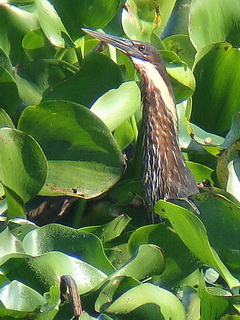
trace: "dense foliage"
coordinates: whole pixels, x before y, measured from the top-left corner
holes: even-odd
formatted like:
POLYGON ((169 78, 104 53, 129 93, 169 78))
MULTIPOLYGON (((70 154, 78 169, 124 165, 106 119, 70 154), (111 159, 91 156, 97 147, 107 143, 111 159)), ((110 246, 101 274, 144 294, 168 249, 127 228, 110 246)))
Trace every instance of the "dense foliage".
POLYGON ((239 149, 240 129, 239 112, 240 90, 240 0, 99 0, 50 0, 11 0, 0 2, 0 215, 0 319, 70 319, 73 315, 71 301, 63 302, 60 298, 60 276, 70 275, 76 282, 81 299, 83 312, 79 319, 132 319, 221 320, 240 319, 240 296, 239 291, 240 269, 240 171, 239 149), (179 118, 180 142, 190 168, 199 183, 207 179, 212 186, 201 185, 201 194, 192 197, 201 214, 194 213, 180 201, 171 202, 159 201, 154 210, 164 218, 164 223, 148 225, 141 176, 141 109, 139 79, 128 57, 111 47, 98 46, 99 42, 84 33, 80 27, 100 29, 107 33, 153 43, 161 52, 175 92, 179 118), (59 197, 76 199, 67 215, 51 216, 40 226, 26 219, 28 212, 59 197))

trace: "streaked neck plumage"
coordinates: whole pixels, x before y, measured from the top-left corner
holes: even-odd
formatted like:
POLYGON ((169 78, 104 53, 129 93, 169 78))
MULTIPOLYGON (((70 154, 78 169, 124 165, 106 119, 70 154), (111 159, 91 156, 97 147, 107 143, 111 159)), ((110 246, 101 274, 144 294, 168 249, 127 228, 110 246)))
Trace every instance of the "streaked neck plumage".
POLYGON ((143 121, 143 163, 144 181, 148 205, 152 211, 155 203, 160 199, 168 200, 171 199, 186 198, 191 195, 198 192, 196 181, 188 168, 181 152, 178 135, 178 122, 175 101, 173 91, 163 63, 155 65, 149 61, 143 60, 136 58, 132 58, 134 65, 142 77, 142 83, 143 121))

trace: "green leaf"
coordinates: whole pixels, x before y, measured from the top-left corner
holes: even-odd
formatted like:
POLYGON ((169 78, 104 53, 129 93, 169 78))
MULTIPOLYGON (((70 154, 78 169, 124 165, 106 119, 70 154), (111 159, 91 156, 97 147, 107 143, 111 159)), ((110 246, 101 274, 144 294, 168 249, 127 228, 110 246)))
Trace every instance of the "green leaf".
POLYGON ((140 90, 135 81, 131 81, 129 82, 124 82, 119 88, 110 90, 102 96, 95 102, 91 108, 91 111, 95 113, 106 125, 112 131, 118 127, 133 114, 140 108, 140 90))
POLYGON ((142 284, 131 289, 124 293, 117 299, 104 311, 108 314, 118 316, 118 319, 138 319, 140 320, 147 319, 151 320, 156 319, 163 319, 182 320, 186 320, 184 309, 181 303, 176 296, 166 290, 148 283, 142 284))
POLYGON ((226 2, 225 0, 192 0, 190 7, 190 34, 191 40, 195 46, 198 50, 210 44, 224 41, 228 41, 234 45, 239 46, 240 42, 239 32, 240 28, 240 5, 238 0, 230 0, 226 2))
POLYGON ((51 3, 46 0, 36 0, 37 15, 38 15, 39 22, 45 34, 51 43, 56 46, 64 48, 70 46, 74 46, 74 45, 66 29, 57 13, 51 3))
POLYGON ((66 0, 53 0, 51 2, 64 24, 71 37, 75 40, 82 35, 81 28, 83 26, 96 29, 103 27, 111 21, 116 14, 120 7, 122 3, 120 0, 99 0, 95 1, 89 0, 84 0, 80 2, 77 0, 71 0, 71 6, 69 6, 69 2, 66 0))
POLYGON ((128 262, 122 267, 116 271, 111 275, 111 278, 114 277, 123 275, 131 277, 138 280, 143 280, 143 279, 154 275, 158 275, 162 273, 164 269, 165 265, 164 257, 161 248, 155 245, 151 244, 144 244, 140 245, 136 253, 129 262, 128 262), (141 268, 138 267, 141 266, 141 268))
POLYGON ((159 12, 159 3, 154 1, 149 0, 145 1, 137 0, 128 0, 122 14, 122 24, 125 34, 131 39, 149 42, 153 31, 155 29, 160 25, 161 20, 159 12))
POLYGON ((111 59, 107 57, 102 54, 94 53, 90 53, 83 61, 80 71, 75 75, 68 80, 56 86, 52 89, 45 93, 44 100, 66 100, 79 103, 89 107, 97 99, 104 93, 111 89, 118 87, 122 82, 122 74, 120 69, 111 59))
POLYGON ((15 129, 5 128, 0 128, 0 180, 6 187, 10 189, 25 202, 29 200, 39 192, 45 182, 47 170, 47 166, 45 157, 41 149, 35 140, 27 134, 15 129))
POLYGON ((25 34, 25 35, 22 42, 23 48, 26 53, 28 57, 31 61, 47 58, 53 58, 54 55, 56 50, 51 44, 46 37, 43 32, 42 29, 35 29, 37 30, 32 30, 25 34))
POLYGON ((0 107, 4 109, 11 117, 16 117, 20 103, 20 100, 18 92, 16 83, 11 73, 2 67, 0 67, 0 107))
POLYGON ((49 252, 37 257, 21 256, 23 257, 9 256, 8 260, 1 265, 1 269, 9 280, 17 280, 25 284, 35 290, 39 293, 42 294, 48 291, 51 286, 55 285, 59 285, 59 280, 62 275, 71 275, 76 282, 79 290, 82 294, 88 292, 100 284, 107 277, 104 273, 85 262, 67 255, 60 252, 49 252))
POLYGON ((204 320, 212 320, 219 319, 220 316, 225 312, 229 305, 229 300, 224 297, 225 295, 230 296, 231 294, 225 290, 215 287, 206 287, 205 283, 204 283, 203 279, 201 279, 198 290, 200 299, 201 315, 201 319, 204 320))
POLYGON ((19 128, 31 134, 41 145, 47 157, 49 169, 46 183, 41 193, 43 195, 65 195, 78 196, 86 198, 94 197, 102 193, 112 186, 120 177, 123 170, 123 160, 121 152, 111 134, 101 120, 85 107, 66 101, 48 101, 34 107, 29 107, 24 110, 19 121, 19 128))
POLYGON ((240 254, 240 241, 239 237, 240 221, 240 208, 222 195, 215 192, 211 193, 202 193, 196 196, 193 196, 194 202, 200 211, 201 213, 200 219, 202 220, 207 231, 208 236, 211 246, 216 250, 223 262, 229 266, 233 270, 239 272, 240 268, 239 258, 240 254))
POLYGON ((98 226, 90 226, 81 228, 82 231, 89 232, 94 234, 99 237, 102 242, 106 242, 111 240, 119 236, 128 224, 130 221, 132 219, 125 215, 120 215, 120 216, 116 218, 108 223, 104 225, 98 226))
POLYGON ((0 109, 0 128, 3 127, 8 127, 13 129, 15 128, 13 123, 11 119, 4 109, 0 109))
POLYGON ((22 283, 15 280, 14 279, 11 283, 5 286, 1 289, 0 290, 0 301, 4 304, 5 308, 14 310, 31 312, 35 310, 36 308, 46 304, 46 301, 39 293, 23 284, 22 283))
POLYGON ((200 51, 194 70, 194 74, 196 79, 196 89, 193 95, 193 100, 192 121, 209 132, 217 134, 222 134, 229 130, 232 122, 232 117, 239 109, 240 91, 238 90, 240 78, 240 51, 236 48, 226 43, 222 43, 212 45, 200 51))
POLYGON ((239 286, 239 281, 231 275, 231 274, 212 247, 209 242, 206 230, 203 224, 198 217, 189 211, 184 208, 175 205, 165 201, 161 200, 157 202, 155 208, 155 212, 162 215, 166 216, 181 239, 185 244, 194 254, 197 257, 205 264, 214 267, 218 271, 228 284, 230 288, 234 287, 239 286))
POLYGON ((2 3, 0 6, 0 28, 1 32, 0 37, 0 47, 2 47, 5 52, 10 58, 13 64, 15 65, 24 61, 25 57, 25 54, 22 48, 22 39, 26 32, 37 28, 38 24, 37 19, 35 14, 26 11, 13 5, 10 5, 6 3, 2 3))
POLYGON ((90 233, 80 230, 73 229, 68 227, 55 224, 50 224, 34 230, 26 235, 23 241, 25 252, 33 256, 37 256, 49 252, 54 251, 58 251, 62 252, 66 254, 70 254, 80 259, 82 259, 93 266, 99 269, 108 274, 114 271, 114 269, 104 253, 102 245, 99 239, 94 235, 90 233), (34 243, 34 246, 31 245, 34 243))
POLYGON ((0 256, 3 256, 7 254, 19 252, 24 252, 22 245, 22 244, 10 231, 7 225, 5 225, 5 224, 1 226, 0 239, 0 256))
POLYGON ((179 56, 181 60, 187 63, 188 67, 191 68, 194 62, 194 58, 196 53, 196 51, 192 44, 188 35, 184 34, 173 34, 173 35, 166 38, 163 41, 165 45, 167 50, 170 50, 174 52, 179 56))
POLYGON ((43 94, 48 88, 52 88, 61 83, 69 78, 74 75, 77 69, 73 65, 72 67, 62 61, 54 59, 42 59, 44 60, 32 61, 34 62, 23 63, 16 68, 14 76, 16 81, 20 97, 27 104, 38 104, 42 100, 43 94))
POLYGON ((159 277, 155 277, 155 281, 160 285, 169 287, 178 281, 182 279, 191 273, 197 266, 198 262, 191 252, 184 244, 175 232, 171 228, 167 227, 165 223, 159 223, 161 224, 147 225, 139 228, 133 232, 129 239, 128 244, 128 249, 131 254, 136 251, 139 246, 143 244, 151 243, 159 246, 163 251, 165 263, 165 269, 159 277))

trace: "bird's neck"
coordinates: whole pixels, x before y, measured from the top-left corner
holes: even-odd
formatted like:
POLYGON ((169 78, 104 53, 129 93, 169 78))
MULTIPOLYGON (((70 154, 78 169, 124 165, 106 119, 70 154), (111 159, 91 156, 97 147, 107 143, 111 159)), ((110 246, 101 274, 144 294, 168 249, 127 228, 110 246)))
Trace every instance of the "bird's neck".
POLYGON ((133 62, 138 70, 142 78, 143 123, 143 160, 144 182, 148 201, 151 208, 158 199, 170 199, 183 198, 197 192, 196 183, 185 163, 180 147, 178 135, 178 125, 176 108, 172 88, 163 64, 160 64, 158 68, 149 62, 133 59, 133 62))

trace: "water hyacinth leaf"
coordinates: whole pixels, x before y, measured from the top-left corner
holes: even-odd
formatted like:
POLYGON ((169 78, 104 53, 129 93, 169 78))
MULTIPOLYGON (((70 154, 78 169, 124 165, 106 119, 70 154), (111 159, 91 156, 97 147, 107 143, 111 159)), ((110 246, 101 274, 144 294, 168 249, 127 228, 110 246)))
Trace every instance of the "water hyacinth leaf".
POLYGON ((60 252, 49 252, 37 257, 31 257, 27 255, 20 257, 9 257, 9 259, 1 265, 1 269, 9 280, 17 280, 32 288, 41 294, 48 292, 50 287, 54 285, 59 286, 60 277, 65 274, 72 276, 77 284, 79 291, 83 294, 91 290, 107 278, 105 274, 84 261, 74 258, 60 252))
POLYGON ((26 108, 22 114, 19 121, 19 128, 31 134, 41 145, 47 157, 49 169, 46 183, 41 192, 42 195, 69 195, 90 198, 97 196, 105 191, 118 181, 123 171, 124 165, 121 152, 116 143, 109 130, 99 118, 86 108, 77 104, 65 101, 48 101, 35 106, 26 108))
POLYGON ((111 240, 119 236, 131 220, 132 219, 127 216, 128 215, 123 215, 123 214, 106 224, 99 226, 89 226, 81 228, 81 231, 89 232, 94 234, 99 237, 102 242, 106 242, 111 240))
POLYGON ((190 97, 193 93, 195 88, 195 79, 192 72, 183 61, 181 61, 179 57, 172 51, 161 51, 161 54, 164 60, 167 71, 170 77, 171 82, 174 90, 176 101, 178 103, 183 101, 190 97))
POLYGON ((215 251, 211 246, 209 242, 206 230, 203 224, 199 218, 189 211, 184 208, 175 205, 171 203, 161 200, 156 203, 155 210, 157 214, 163 215, 168 218, 174 229, 185 244, 193 253, 197 257, 204 263, 209 266, 215 268, 228 284, 230 288, 239 286, 239 281, 231 275, 229 271, 220 259, 218 255, 215 251))
POLYGON ((110 22, 116 14, 123 3, 119 0, 100 0, 96 1, 88 0, 84 0, 80 2, 76 0, 72 0, 70 7, 68 0, 53 0, 51 2, 61 19, 64 25, 74 41, 82 35, 81 27, 85 26, 96 29, 102 28, 110 22))
POLYGON ((91 111, 95 113, 106 125, 112 131, 118 127, 133 114, 140 108, 140 91, 138 85, 133 80, 129 82, 124 82, 119 88, 110 90, 102 96, 95 102, 91 108, 91 111))
POLYGON ((83 230, 78 230, 64 226, 59 225, 55 224, 51 224, 39 228, 32 231, 27 234, 23 241, 23 244, 25 252, 33 256, 37 256, 48 252, 55 251, 60 251, 66 254, 71 254, 71 255, 83 260, 95 267, 99 269, 108 274, 114 271, 114 269, 104 253, 102 245, 99 239, 94 235, 83 230), (34 242, 34 246, 32 245, 34 242))
POLYGON ((15 128, 15 127, 11 119, 4 109, 1 109, 0 107, 0 128, 3 127, 15 128))
POLYGON ((189 168, 193 174, 197 182, 200 183, 204 180, 206 179, 209 180, 210 184, 213 185, 214 185, 214 181, 213 180, 212 175, 214 171, 214 170, 208 167, 198 163, 187 161, 187 164, 189 168))
POLYGON ((58 47, 64 48, 67 47, 73 47, 74 45, 66 29, 57 13, 51 3, 46 0, 36 0, 36 5, 38 18, 42 29, 49 40, 52 44, 58 47))
POLYGON ((16 117, 20 103, 20 100, 18 92, 17 85, 11 73, 2 67, 0 67, 0 107, 4 109, 11 117, 16 117))
POLYGON ((164 257, 161 248, 155 245, 151 244, 144 244, 140 245, 136 253, 129 262, 126 263, 123 267, 119 269, 110 276, 112 277, 121 276, 123 275, 131 277, 138 280, 143 280, 143 279, 154 275, 158 275, 162 273, 164 269, 165 265, 164 257), (141 265, 141 268, 138 267, 141 265))
POLYGON ((55 54, 56 50, 51 44, 43 32, 42 29, 35 29, 37 30, 32 30, 27 33, 26 34, 23 39, 22 44, 25 51, 30 61, 32 61, 47 58, 53 58, 54 54, 55 54))
POLYGON ((239 271, 240 269, 239 257, 240 253, 240 244, 239 233, 238 231, 240 227, 240 214, 239 203, 235 204, 222 195, 214 192, 212 193, 202 193, 199 195, 193 196, 194 202, 200 211, 201 213, 200 219, 203 222, 206 229, 211 246, 215 249, 224 263, 228 265, 231 269, 235 271, 239 271), (218 223, 216 224, 216 220, 218 223))
POLYGON ((24 252, 22 245, 22 244, 10 231, 7 225, 1 227, 0 240, 0 256, 3 256, 7 254, 18 252, 24 252))
POLYGON ((5 286, 1 289, 0 290, 0 301, 4 304, 5 308, 14 310, 32 312, 38 307, 42 306, 47 303, 46 299, 37 292, 29 287, 18 281, 14 280, 11 283, 5 286))
POLYGON ((159 246, 163 251, 165 263, 165 269, 157 279, 157 283, 163 286, 167 285, 169 287, 174 283, 184 278, 190 274, 195 269, 198 264, 198 260, 194 256, 191 251, 187 248, 175 232, 171 228, 167 227, 165 223, 159 223, 161 224, 150 225, 144 226, 139 228, 133 232, 129 239, 128 244, 128 249, 131 255, 137 250, 140 245, 145 244, 151 243, 159 246))
POLYGON ((123 79, 121 71, 118 65, 115 64, 111 59, 106 56, 102 54, 96 53, 89 53, 83 61, 80 71, 78 72, 68 80, 56 86, 45 93, 43 99, 46 100, 65 100, 74 102, 79 103, 85 106, 89 107, 103 94, 109 90, 118 87, 122 83, 123 79))
POLYGON ((194 57, 196 53, 196 51, 192 44, 188 35, 186 34, 173 34, 173 35, 166 38, 163 41, 165 45, 167 50, 170 50, 174 52, 179 56, 181 60, 187 63, 188 67, 191 68, 194 62, 194 57))
POLYGON ((240 52, 238 49, 227 43, 221 43, 219 44, 215 44, 208 47, 199 52, 199 57, 197 57, 197 62, 194 69, 194 73, 196 80, 196 89, 193 95, 193 107, 191 120, 202 128, 212 133, 223 135, 231 126, 233 116, 239 109, 240 91, 238 90, 240 78, 240 52))
POLYGON ((17 7, 14 5, 10 5, 6 3, 1 3, 0 10, 0 28, 1 32, 0 39, 0 45, 11 60, 12 64, 15 65, 22 62, 25 58, 25 54, 22 45, 22 39, 25 34, 29 31, 38 28, 38 24, 36 15, 17 7))
POLYGON ((46 159, 38 143, 29 135, 18 130, 9 128, 0 128, 0 157, 1 161, 0 172, 0 180, 6 187, 10 189, 25 202, 27 201, 37 194, 41 189, 45 181, 47 172, 47 166, 46 159))
POLYGON ((160 25, 161 21, 159 10, 159 6, 158 2, 150 1, 128 0, 125 5, 124 9, 122 13, 122 24, 125 34, 131 39, 143 41, 150 42, 151 36, 154 30, 160 25))
POLYGON ((111 315, 116 315, 117 313, 119 319, 133 319, 135 318, 140 320, 149 319, 149 320, 158 319, 186 320, 185 312, 183 306, 176 296, 166 290, 148 283, 134 287, 123 294, 106 308, 104 312, 111 315))
POLYGON ((229 299, 226 298, 226 296, 231 296, 231 293, 221 288, 215 287, 206 287, 206 285, 203 279, 204 278, 201 278, 199 284, 199 289, 198 289, 200 301, 201 314, 201 318, 204 320, 212 320, 219 319, 220 316, 225 312, 229 305, 229 299))
POLYGON ((238 0, 230 0, 227 2, 224 0, 192 0, 190 7, 190 20, 189 31, 191 40, 197 49, 198 50, 210 44, 224 41, 228 41, 234 45, 239 46, 240 42, 239 32, 240 28, 240 5, 238 0), (206 29, 208 31, 206 34, 206 29))
POLYGON ((54 59, 40 59, 40 60, 24 63, 23 63, 16 68, 14 76, 18 88, 19 94, 21 98, 27 105, 32 104, 38 104, 42 100, 44 92, 49 88, 50 89, 61 83, 69 78, 74 75, 77 70, 74 66, 70 67, 62 61, 54 59))
POLYGON ((97 312, 103 312, 111 303, 115 298, 120 296, 125 292, 127 287, 128 290, 140 284, 140 282, 133 278, 126 276, 116 276, 109 280, 103 288, 98 297, 95 304, 95 308, 97 312))

